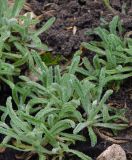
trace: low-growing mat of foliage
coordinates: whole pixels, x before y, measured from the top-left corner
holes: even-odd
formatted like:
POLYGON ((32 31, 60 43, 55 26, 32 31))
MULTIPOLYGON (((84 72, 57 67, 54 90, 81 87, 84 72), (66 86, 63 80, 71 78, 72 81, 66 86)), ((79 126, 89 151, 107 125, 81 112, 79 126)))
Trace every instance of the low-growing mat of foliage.
POLYGON ((32 29, 36 24, 36 20, 31 18, 30 13, 23 17, 20 13, 24 3, 24 1, 15 0, 14 6, 10 7, 8 12, 5 12, 8 6, 8 1, 1 1, 0 24, 0 31, 1 63, 0 78, 2 83, 10 88, 11 93, 5 101, 5 104, 1 104, 0 109, 1 118, 0 119, 0 133, 2 137, 0 144, 0 151, 3 152, 6 148, 10 148, 14 150, 21 151, 22 157, 25 159, 31 158, 32 156, 37 155, 39 160, 61 160, 65 159, 67 155, 71 156, 75 156, 82 160, 89 160, 93 159, 89 155, 77 150, 73 147, 78 142, 84 142, 89 139, 90 146, 95 147, 98 141, 96 129, 106 129, 115 136, 121 131, 129 127, 129 120, 125 117, 126 109, 122 109, 111 107, 109 100, 113 93, 116 93, 120 88, 124 80, 132 77, 132 39, 123 35, 123 28, 119 17, 115 16, 111 22, 105 27, 98 27, 86 33, 88 35, 95 35, 99 37, 98 41, 82 42, 80 49, 75 52, 70 64, 68 64, 64 69, 63 66, 58 64, 58 59, 53 59, 49 56, 48 47, 42 43, 39 37, 40 34, 48 29, 54 23, 55 19, 54 17, 49 19, 39 30, 32 29), (92 61, 87 58, 83 56, 83 51, 87 49, 87 50, 94 54, 92 61), (48 57, 49 61, 41 56, 42 52, 48 57), (34 78, 26 74, 25 70, 31 73, 34 78))
POLYGON ((30 52, 31 49, 34 49, 48 51, 48 49, 47 45, 43 44, 42 43, 39 37, 40 34, 45 31, 52 25, 55 20, 55 18, 54 17, 50 19, 44 24, 42 28, 35 30, 35 26, 38 22, 38 20, 32 19, 30 13, 26 15, 25 16, 20 14, 22 8, 25 2, 24 0, 20 1, 16 0, 13 6, 9 6, 8 4, 8 0, 0 0, 0 5, 1 3, 0 10, 0 36, 1 34, 0 41, 0 58, 1 56, 0 63, 0 76, 1 80, 4 76, 7 79, 11 79, 13 75, 14 76, 18 76, 26 65, 28 70, 28 68, 32 67, 32 58, 30 52))

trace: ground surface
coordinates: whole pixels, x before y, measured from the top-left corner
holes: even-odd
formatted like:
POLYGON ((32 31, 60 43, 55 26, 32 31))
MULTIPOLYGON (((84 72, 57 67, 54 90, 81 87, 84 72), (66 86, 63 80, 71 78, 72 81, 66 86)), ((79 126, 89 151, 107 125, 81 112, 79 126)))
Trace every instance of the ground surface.
MULTIPOLYGON (((66 1, 58 0, 29 0, 35 13, 38 15, 44 14, 44 17, 42 23, 48 19, 49 17, 54 16, 57 18, 55 23, 51 29, 47 32, 41 35, 41 37, 42 41, 47 42, 47 44, 53 48, 53 53, 57 53, 62 54, 66 56, 69 55, 79 48, 81 42, 91 40, 92 38, 85 35, 85 33, 87 30, 97 26, 101 24, 100 18, 102 18, 108 21, 113 18, 113 14, 106 9, 102 4, 101 0, 64 0, 66 1)), ((126 29, 130 30, 131 28, 132 30, 132 4, 131 0, 128 0, 126 4, 126 8, 124 2, 126 2, 126 0, 122 1, 118 0, 112 0, 113 7, 117 10, 119 11, 121 18, 122 16, 122 21, 126 29)))
MULTIPOLYGON (((72 53, 79 48, 81 42, 85 41, 89 41, 95 38, 93 37, 89 37, 84 34, 89 29, 98 26, 101 22, 100 18, 104 18, 106 21, 110 21, 114 15, 103 6, 101 0, 28 0, 32 8, 36 15, 44 15, 42 21, 37 27, 41 26, 49 17, 56 16, 56 22, 49 31, 41 35, 42 41, 47 43, 53 50, 53 54, 62 54, 65 56, 72 56, 72 53)), ((132 79, 130 79, 125 81, 122 85, 121 89, 113 95, 110 101, 116 107, 127 107, 128 111, 127 116, 131 123, 132 121, 132 79)), ((132 0, 111 0, 112 6, 118 11, 124 25, 126 32, 132 30, 132 0)), ((93 148, 91 148, 89 142, 83 143, 78 143, 73 147, 88 154, 94 159, 109 145, 113 142, 109 142, 103 139, 99 138, 98 144, 93 148)), ((126 152, 129 159, 132 160, 132 128, 130 128, 125 131, 120 133, 119 136, 121 138, 127 138, 128 142, 122 145, 126 152)), ((8 150, 0 155, 0 160, 16 160, 15 156, 16 152, 12 150, 8 150)), ((65 159, 76 160, 78 158, 67 157, 65 159)))

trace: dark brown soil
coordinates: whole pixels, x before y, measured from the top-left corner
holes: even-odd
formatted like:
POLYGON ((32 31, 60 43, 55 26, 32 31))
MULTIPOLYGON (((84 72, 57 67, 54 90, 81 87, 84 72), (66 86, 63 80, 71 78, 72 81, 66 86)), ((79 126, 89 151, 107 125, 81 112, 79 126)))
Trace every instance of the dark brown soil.
MULTIPOLYGON (((53 50, 54 55, 55 54, 59 54, 58 53, 65 56, 70 55, 76 50, 80 47, 80 43, 84 41, 88 41, 92 39, 93 39, 93 37, 89 37, 84 34, 87 30, 97 26, 100 25, 101 21, 100 18, 104 18, 105 20, 110 21, 114 15, 103 5, 101 0, 29 0, 35 13, 38 15, 44 15, 44 17, 40 25, 42 25, 49 17, 54 16, 56 17, 56 21, 55 23, 48 32, 42 34, 41 37, 42 41, 47 43, 53 50)), ((124 25, 127 30, 131 30, 132 28, 132 1, 130 0, 111 0, 111 3, 113 7, 114 8, 118 11, 124 25)))
MULTIPOLYGON (((103 6, 101 0, 26 0, 31 4, 32 8, 36 15, 44 15, 44 17, 40 24, 36 27, 40 27, 45 21, 49 19, 49 17, 56 16, 56 21, 49 31, 40 35, 43 42, 48 44, 53 50, 53 54, 61 54, 65 56, 71 55, 80 47, 80 43, 84 41, 90 41, 95 37, 89 37, 84 34, 87 30, 100 25, 101 21, 100 19, 103 18, 108 21, 110 21, 114 15, 103 6)), ((127 107, 128 109, 127 116, 132 124, 132 79, 123 82, 123 84, 119 92, 114 94, 110 100, 110 102, 117 104, 121 107, 127 107)), ((126 32, 132 30, 132 0, 111 0, 111 3, 114 9, 118 11, 124 25, 126 32)), ((78 143, 73 147, 89 155, 94 159, 104 150, 111 144, 111 143, 99 138, 98 144, 93 148, 91 148, 89 142, 83 143, 78 143)), ((132 160, 132 128, 130 128, 122 132, 117 136, 129 139, 128 140, 128 143, 122 145, 126 152, 129 160, 132 160)), ((0 160, 16 160, 15 155, 17 152, 8 148, 3 154, 0 154, 0 160)), ((79 159, 67 156, 66 159, 75 160, 79 159)))
MULTIPOLYGON (((91 3, 87 2, 83 3, 78 3, 77 1, 73 0, 69 1, 67 0, 67 2, 63 2, 61 3, 59 2, 55 4, 54 1, 48 9, 48 11, 51 10, 56 10, 51 14, 58 18, 56 19, 55 23, 51 29, 46 33, 42 34, 41 37, 42 41, 47 42, 47 44, 53 48, 53 53, 57 53, 62 54, 66 56, 69 55, 75 51, 79 48, 81 42, 91 40, 92 38, 85 35, 85 31, 86 32, 88 28, 91 28, 96 26, 99 25, 99 20, 101 13, 101 11, 103 7, 101 3, 91 3), (76 28, 76 34, 74 31, 76 28)), ((50 15, 45 18, 52 16, 50 15)))

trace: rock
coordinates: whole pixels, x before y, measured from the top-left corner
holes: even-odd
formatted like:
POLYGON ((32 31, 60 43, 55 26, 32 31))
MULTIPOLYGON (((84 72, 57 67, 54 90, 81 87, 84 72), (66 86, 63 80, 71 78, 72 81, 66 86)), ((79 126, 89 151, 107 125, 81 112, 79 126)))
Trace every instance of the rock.
POLYGON ((114 144, 112 145, 105 150, 102 154, 98 156, 96 160, 127 160, 125 151, 122 149, 120 145, 114 144))

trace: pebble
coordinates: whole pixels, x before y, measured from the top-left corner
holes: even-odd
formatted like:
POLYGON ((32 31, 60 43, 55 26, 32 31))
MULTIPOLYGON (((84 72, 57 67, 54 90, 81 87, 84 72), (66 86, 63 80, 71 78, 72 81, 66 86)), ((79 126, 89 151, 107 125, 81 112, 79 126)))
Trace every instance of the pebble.
POLYGON ((96 160, 127 160, 125 151, 124 151, 120 145, 114 144, 112 145, 106 149, 103 153, 98 156, 96 160))

